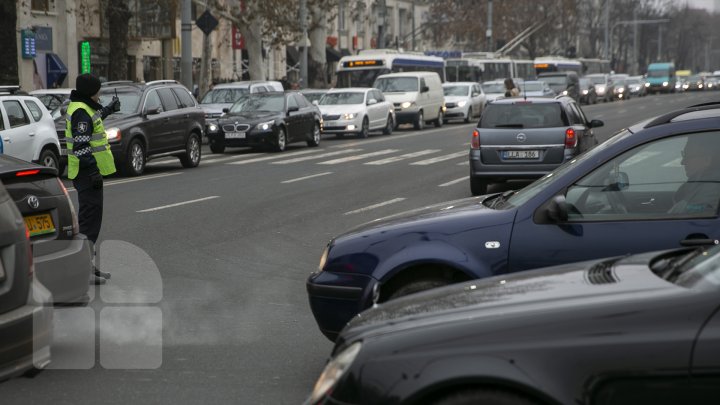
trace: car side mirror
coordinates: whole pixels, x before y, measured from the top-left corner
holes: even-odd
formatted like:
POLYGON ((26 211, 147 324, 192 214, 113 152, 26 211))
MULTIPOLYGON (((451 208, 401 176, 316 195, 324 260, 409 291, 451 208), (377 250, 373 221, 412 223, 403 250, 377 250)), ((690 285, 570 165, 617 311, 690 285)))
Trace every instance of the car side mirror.
POLYGON ((471 97, 477 97, 481 94, 479 93, 473 93, 472 92, 471 97))
POLYGON ((318 106, 319 106, 319 101, 317 100, 313 100, 312 103, 313 105, 318 106))
POLYGON ((295 112, 299 111, 299 107, 297 106, 289 106, 287 111, 289 112, 287 113, 295 112))
POLYGON ((224 108, 223 107, 222 112, 226 114, 230 112, 230 109, 228 108, 224 108))
POLYGON ((589 123, 589 127, 592 128, 604 127, 604 122, 601 120, 594 119, 589 123))
POLYGON ((603 190, 604 191, 619 191, 627 189, 630 185, 629 180, 629 176, 624 172, 617 172, 611 173, 608 177, 607 184, 603 190))
POLYGON ((377 104, 377 100, 375 99, 370 99, 367 101, 367 105, 369 106, 372 105, 377 104))
POLYGON ((160 107, 155 107, 153 108, 152 108, 145 110, 145 115, 154 115, 158 114, 162 112, 162 108, 160 107))
POLYGON ((429 88, 428 86, 425 86, 421 87, 421 93, 429 92, 429 88))
POLYGON ((568 221, 568 211, 569 213, 568 205, 563 195, 558 195, 553 198, 547 208, 547 215, 550 220, 555 223, 562 223, 568 221))

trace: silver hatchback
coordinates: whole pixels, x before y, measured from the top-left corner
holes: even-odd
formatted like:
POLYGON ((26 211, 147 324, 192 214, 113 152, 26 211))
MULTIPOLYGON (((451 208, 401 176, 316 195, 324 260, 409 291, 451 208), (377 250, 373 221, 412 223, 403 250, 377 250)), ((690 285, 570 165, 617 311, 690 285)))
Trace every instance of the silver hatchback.
POLYGON ((500 99, 488 104, 477 127, 472 134, 470 154, 469 152, 471 190, 473 195, 485 194, 489 183, 500 182, 510 179, 531 179, 541 177, 577 155, 593 147, 598 143, 591 128, 603 126, 603 122, 598 120, 588 121, 579 105, 571 97, 561 96, 552 99, 536 97, 500 99))

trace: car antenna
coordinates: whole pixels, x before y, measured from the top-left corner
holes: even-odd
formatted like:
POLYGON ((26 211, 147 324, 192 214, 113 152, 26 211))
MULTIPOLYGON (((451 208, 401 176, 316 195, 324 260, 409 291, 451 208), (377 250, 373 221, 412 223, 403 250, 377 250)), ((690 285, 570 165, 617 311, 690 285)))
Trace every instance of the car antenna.
POLYGON ((526 90, 525 80, 524 79, 522 84, 523 86, 523 91, 524 101, 527 101, 527 97, 526 90))

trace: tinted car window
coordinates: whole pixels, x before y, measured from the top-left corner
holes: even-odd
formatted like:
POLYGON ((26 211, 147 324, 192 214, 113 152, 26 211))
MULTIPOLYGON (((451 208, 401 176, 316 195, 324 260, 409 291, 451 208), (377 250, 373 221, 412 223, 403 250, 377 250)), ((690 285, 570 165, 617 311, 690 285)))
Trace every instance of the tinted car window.
POLYGON ((384 102, 385 100, 383 93, 378 90, 374 90, 374 95, 377 101, 380 102, 384 102))
MULTIPOLYGON (((234 104, 230 111, 233 113, 237 112, 258 111, 272 111, 279 112, 284 111, 285 100, 284 102, 285 94, 277 94, 265 93, 269 95, 250 96, 234 104)), ((293 100, 290 96, 288 100, 293 100)))
POLYGON ((3 102, 9 122, 9 126, 13 128, 25 125, 30 124, 30 120, 24 110, 21 106, 20 102, 16 100, 8 100, 3 102))
POLYGON ((28 109, 33 117, 34 121, 39 122, 42 117, 42 111, 38 104, 33 101, 29 100, 25 100, 25 103, 28 109))
POLYGON ((480 124, 480 128, 532 128, 559 127, 568 125, 567 119, 562 112, 561 107, 559 103, 519 103, 515 104, 489 104, 483 115, 480 124))
POLYGON ((180 101, 183 107, 195 107, 196 103, 190 93, 184 88, 177 87, 172 89, 180 101))
POLYGON ((137 88, 127 87, 120 87, 116 88, 105 88, 100 90, 100 94, 99 103, 103 105, 108 105, 111 101, 113 96, 117 95, 121 103, 121 109, 119 113, 123 114, 127 114, 136 112, 140 102, 142 94, 137 88))
POLYGON ((151 110, 157 108, 163 108, 161 103, 160 98, 156 90, 153 90, 149 92, 148 93, 145 101, 145 105, 144 110, 146 111, 151 110))
POLYGON ((166 111, 177 110, 179 107, 177 100, 173 94, 173 92, 168 88, 157 89, 162 101, 162 103, 166 111))
POLYGON ((250 93, 248 88, 223 88, 217 89, 217 88, 208 92, 202 99, 201 104, 224 103, 233 103, 239 100, 242 95, 250 93))
POLYGON ((300 94, 296 94, 292 96, 295 98, 295 99, 300 108, 304 108, 309 107, 309 104, 304 97, 300 94))
POLYGON ((291 94, 288 98, 288 108, 295 107, 299 107, 295 99, 291 94))

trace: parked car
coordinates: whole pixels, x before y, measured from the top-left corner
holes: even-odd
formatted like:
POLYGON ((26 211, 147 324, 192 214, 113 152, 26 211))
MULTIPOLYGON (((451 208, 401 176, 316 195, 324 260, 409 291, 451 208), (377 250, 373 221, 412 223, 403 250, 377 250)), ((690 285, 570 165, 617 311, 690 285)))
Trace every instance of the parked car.
POLYGON ((486 194, 489 183, 502 182, 511 179, 531 179, 541 177, 597 144, 592 128, 603 126, 603 122, 598 120, 589 121, 578 104, 569 97, 562 96, 552 99, 543 98, 511 99, 498 100, 489 105, 473 133, 469 157, 470 165, 470 186, 473 195, 486 194))
POLYGON ((330 90, 319 100, 318 104, 323 120, 323 132, 340 136, 347 134, 355 134, 361 138, 367 138, 370 131, 380 130, 387 135, 391 134, 395 125, 395 111, 392 103, 386 100, 382 92, 378 89, 366 88, 342 88, 330 90))
POLYGON ((576 72, 570 71, 565 72, 559 72, 539 73, 537 80, 546 82, 549 86, 556 94, 569 96, 576 101, 579 101, 580 95, 579 82, 579 78, 576 72))
POLYGON ((251 94, 233 105, 218 122, 218 131, 207 133, 212 153, 223 153, 226 147, 238 147, 249 146, 255 148, 266 147, 282 153, 288 144, 296 142, 306 142, 308 146, 315 147, 319 145, 321 139, 322 121, 320 111, 316 106, 309 103, 298 91, 274 92, 251 94))
POLYGON ((322 253, 319 269, 306 280, 310 306, 321 331, 332 340, 352 317, 373 305, 423 290, 467 280, 605 257, 715 243, 720 237, 718 206, 720 202, 720 176, 717 159, 720 154, 720 134, 717 130, 720 119, 720 103, 680 110, 622 130, 606 142, 570 160, 559 168, 519 191, 510 191, 443 203, 371 222, 332 239, 322 253))
POLYGON ((205 112, 205 117, 209 119, 215 119, 223 115, 223 110, 230 107, 239 100, 242 95, 268 92, 271 91, 283 91, 282 84, 278 81, 242 81, 237 82, 218 84, 201 98, 200 105, 205 112))
POLYGON ((623 100, 631 98, 631 94, 628 87, 626 83, 626 79, 615 79, 614 82, 614 100, 623 100))
POLYGON ((175 80, 161 80, 145 83, 136 83, 125 81, 103 83, 100 92, 100 104, 108 105, 116 93, 121 102, 121 110, 109 116, 104 120, 104 124, 116 165, 122 174, 134 177, 143 173, 147 161, 152 158, 170 156, 177 156, 184 167, 191 168, 199 165, 201 157, 201 138, 205 124, 204 113, 189 90, 175 80))
POLYGON ((642 97, 647 95, 645 84, 645 82, 641 76, 632 76, 625 80, 625 82, 627 87, 630 95, 637 97, 642 97))
POLYGON ((579 82, 580 86, 580 103, 588 105, 597 103, 598 96, 595 89, 595 86, 590 79, 584 78, 580 78, 579 82))
POLYGON ((2 140, 2 153, 30 162, 36 162, 48 167, 59 168, 60 145, 56 133, 54 123, 47 109, 36 97, 16 94, 20 86, 0 86, 0 90, 5 94, 0 94, 0 136, 2 140))
POLYGON ((325 94, 329 91, 326 89, 301 89, 300 92, 309 102, 313 104, 317 104, 324 94, 325 94))
POLYGON ((378 76, 373 86, 383 92, 387 100, 393 103, 395 110, 396 124, 413 123, 415 130, 422 130, 427 122, 433 122, 436 127, 441 127, 444 122, 444 96, 441 79, 436 72, 405 72, 401 73, 391 73, 378 76))
POLYGON ((555 97, 556 93, 552 90, 546 82, 540 81, 525 81, 518 87, 520 91, 520 95, 524 97, 555 97))
POLYGON ((42 89, 30 91, 29 94, 38 98, 45 106, 51 112, 57 108, 65 101, 69 99, 72 88, 55 88, 53 89, 42 89))
POLYGON ((614 89, 613 81, 610 79, 610 75, 606 74, 591 74, 584 77, 588 79, 593 83, 598 99, 599 99, 605 102, 613 101, 614 89))
POLYGON ((554 404, 703 404, 720 395, 713 370, 720 369, 720 341, 717 334, 720 318, 717 308, 720 292, 720 248, 671 250, 564 265, 526 273, 502 275, 482 280, 475 280, 395 300, 361 313, 341 334, 326 369, 315 386, 309 403, 398 404, 500 404, 531 405, 554 404))
POLYGON ((7 156, 0 155, 0 180, 22 215, 30 235, 35 267, 35 273, 40 282, 52 292, 55 303, 70 304, 87 304, 88 281, 93 267, 92 260, 93 256, 89 243, 84 235, 80 234, 76 211, 65 187, 58 177, 57 169, 40 166, 7 156))
POLYGON ((0 381, 28 373, 34 373, 48 365, 50 361, 50 346, 52 338, 52 320, 53 316, 52 295, 34 276, 34 266, 29 234, 15 203, 2 184, 0 184, 0 257, 0 349, 0 381))
POLYGON ((467 124, 471 120, 481 115, 486 103, 486 98, 483 92, 480 84, 473 82, 451 82, 442 84, 444 93, 446 110, 444 115, 446 123, 451 119, 462 118, 467 124))
POLYGON ((500 98, 504 98, 506 90, 503 80, 495 80, 493 81, 486 81, 481 84, 482 89, 486 97, 486 104, 490 102, 500 98))

